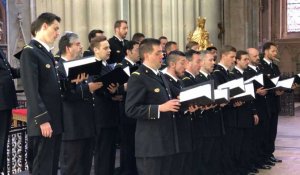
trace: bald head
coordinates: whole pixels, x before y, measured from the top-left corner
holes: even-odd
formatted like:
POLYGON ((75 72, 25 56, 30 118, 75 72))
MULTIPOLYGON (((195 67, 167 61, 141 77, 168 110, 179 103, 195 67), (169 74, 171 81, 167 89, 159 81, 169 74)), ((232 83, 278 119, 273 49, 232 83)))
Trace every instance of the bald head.
POLYGON ((255 48, 248 48, 247 51, 249 55, 250 60, 250 64, 256 66, 259 64, 259 51, 255 48))

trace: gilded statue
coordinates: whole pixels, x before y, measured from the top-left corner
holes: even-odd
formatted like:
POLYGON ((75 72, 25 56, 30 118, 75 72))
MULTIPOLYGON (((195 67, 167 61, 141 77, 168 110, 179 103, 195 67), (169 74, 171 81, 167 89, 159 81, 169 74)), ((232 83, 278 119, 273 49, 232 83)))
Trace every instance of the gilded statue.
POLYGON ((197 20, 197 26, 194 32, 190 32, 188 37, 188 41, 194 41, 198 43, 199 45, 199 50, 206 50, 206 48, 211 46, 213 45, 209 40, 209 32, 205 29, 205 25, 206 19, 202 17, 198 17, 197 20))

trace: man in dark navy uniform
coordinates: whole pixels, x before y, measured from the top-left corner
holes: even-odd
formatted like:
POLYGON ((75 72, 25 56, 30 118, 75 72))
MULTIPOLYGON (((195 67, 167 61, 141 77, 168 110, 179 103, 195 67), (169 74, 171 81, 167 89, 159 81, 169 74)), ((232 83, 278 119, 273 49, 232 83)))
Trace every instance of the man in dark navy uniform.
MULTIPOLYGON (((178 144, 179 150, 174 157, 172 169, 173 170, 172 174, 176 175, 187 174, 191 174, 191 166, 192 162, 189 158, 192 151, 192 142, 191 117, 194 111, 194 110, 190 112, 181 110, 175 113, 175 124, 177 132, 178 138, 178 144)), ((169 84, 171 93, 173 98, 178 98, 181 90, 184 86, 180 78, 184 76, 186 64, 186 59, 184 53, 180 51, 172 51, 168 56, 166 61, 167 65, 167 69, 164 75, 166 79, 169 84)))
POLYGON ((43 174, 56 175, 57 173, 58 164, 61 142, 61 135, 63 131, 62 122, 62 109, 61 100, 60 83, 55 65, 55 59, 50 50, 59 33, 59 26, 60 18, 54 14, 50 13, 43 13, 31 24, 32 30, 36 35, 24 49, 21 55, 21 75, 27 101, 28 114, 27 115, 27 124, 28 136, 31 137, 33 146, 34 157, 32 174, 43 174))
POLYGON ((177 136, 174 130, 174 116, 173 112, 178 112, 180 103, 178 99, 172 99, 171 93, 167 82, 158 70, 162 63, 163 55, 159 40, 155 39, 146 39, 141 42, 139 50, 143 63, 136 72, 133 72, 130 77, 128 83, 128 89, 126 98, 125 109, 127 116, 137 119, 137 124, 135 136, 135 151, 138 173, 140 175, 169 175, 171 171, 173 157, 178 151, 178 145, 177 136))
MULTIPOLYGON (((122 95, 122 102, 121 100, 119 104, 120 116, 120 174, 123 175, 137 175, 137 170, 136 166, 134 140, 135 133, 136 127, 136 119, 130 118, 126 116, 125 111, 125 103, 127 88, 127 83, 126 83, 118 89, 118 94, 122 95)), ((125 46, 126 51, 126 55, 122 62, 117 64, 116 67, 117 68, 119 67, 124 69, 125 67, 133 68, 137 66, 137 62, 140 60, 139 53, 139 43, 135 41, 129 41, 125 46)))
MULTIPOLYGON (((280 97, 284 92, 285 91, 277 90, 269 90, 266 96, 266 100, 268 108, 269 115, 270 117, 268 135, 269 133, 268 139, 268 143, 266 151, 269 161, 276 163, 282 162, 282 160, 275 158, 273 154, 275 150, 275 142, 277 133, 278 117, 280 110, 280 97)), ((262 73, 270 78, 272 78, 277 77, 281 75, 280 71, 277 65, 273 63, 275 59, 276 61, 277 52, 278 52, 276 44, 271 42, 268 42, 263 45, 263 50, 264 58, 260 60, 260 62, 261 66, 260 66, 262 73)))
POLYGON ((126 20, 117 20, 114 25, 115 35, 107 41, 109 41, 111 51, 110 58, 108 61, 109 64, 112 64, 119 63, 124 59, 126 50, 125 51, 125 46, 128 41, 128 40, 125 39, 128 31, 128 27, 127 22, 126 20))
MULTIPOLYGON (((20 74, 19 69, 12 68, 9 63, 2 49, 0 49, 0 175, 3 170, 7 152, 7 142, 9 130, 11 125, 12 113, 12 109, 16 107, 17 105, 17 100, 14 82, 13 83, 13 79, 21 77, 20 76, 20 74)), ((2 38, 2 30, 0 27, 0 41, 2 38)))
MULTIPOLYGON (((108 87, 104 85, 103 87, 94 91, 95 105, 95 115, 96 135, 95 140, 94 161, 95 175, 109 175, 113 174, 115 166, 116 144, 116 139, 119 123, 119 117, 118 102, 120 101, 121 97, 118 95, 116 93, 118 86, 112 83, 108 87)), ((102 62, 101 72, 97 75, 90 78, 95 79, 104 75, 112 71, 111 67, 108 65, 107 61, 109 58, 111 50, 110 51, 109 43, 105 36, 99 36, 94 38, 91 42, 91 47, 95 54, 95 59, 102 62)))
POLYGON ((67 33, 59 40, 59 48, 61 55, 57 67, 59 74, 62 88, 63 98, 63 108, 64 132, 62 136, 62 146, 60 164, 61 170, 61 174, 68 175, 68 174, 81 175, 90 174, 93 154, 93 143, 95 135, 95 126, 94 109, 93 104, 94 104, 92 92, 100 88, 102 84, 100 82, 96 83, 92 82, 88 83, 87 76, 83 73, 79 75, 76 81, 68 79, 63 64, 64 62, 73 60, 77 58, 81 57, 82 47, 80 43, 78 35, 74 33, 67 33))

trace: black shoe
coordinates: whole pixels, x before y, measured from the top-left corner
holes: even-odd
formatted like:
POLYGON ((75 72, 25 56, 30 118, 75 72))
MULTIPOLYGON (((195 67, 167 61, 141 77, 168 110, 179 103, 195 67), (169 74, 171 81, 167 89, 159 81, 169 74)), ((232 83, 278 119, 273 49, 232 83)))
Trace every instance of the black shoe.
POLYGON ((258 169, 256 168, 251 168, 249 172, 252 173, 259 173, 258 169))
POLYGON ((282 160, 276 158, 272 155, 269 159, 271 161, 275 163, 282 163, 282 160))
POLYGON ((263 164, 271 166, 275 166, 275 163, 269 160, 268 160, 263 164))
POLYGON ((258 169, 271 169, 271 166, 267 165, 264 165, 260 164, 255 167, 258 169))

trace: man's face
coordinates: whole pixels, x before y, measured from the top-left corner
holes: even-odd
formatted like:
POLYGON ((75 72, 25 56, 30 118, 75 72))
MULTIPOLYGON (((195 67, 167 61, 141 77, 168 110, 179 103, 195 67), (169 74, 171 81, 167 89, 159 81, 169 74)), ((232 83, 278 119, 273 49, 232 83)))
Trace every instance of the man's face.
POLYGON ((82 48, 83 48, 79 40, 78 39, 76 40, 72 43, 70 47, 68 47, 69 51, 71 55, 72 59, 80 58, 82 53, 82 48))
POLYGON ((108 60, 110 56, 111 49, 110 48, 109 42, 106 40, 101 42, 100 42, 98 47, 95 50, 95 55, 102 60, 108 60))
POLYGON ((161 66, 162 65, 163 53, 161 48, 160 45, 153 45, 153 50, 152 52, 148 54, 148 57, 149 63, 150 61, 153 66, 152 68, 155 69, 159 69, 161 66))
POLYGON ((174 65, 175 69, 175 72, 176 76, 180 78, 184 76, 186 61, 185 57, 183 56, 178 56, 180 57, 175 63, 175 67, 174 65))
POLYGON ((119 28, 116 28, 116 32, 118 36, 119 36, 123 39, 125 39, 128 31, 128 25, 125 23, 123 22, 121 23, 119 28))
POLYGON ((206 71, 204 72, 211 73, 212 73, 214 68, 214 65, 215 63, 213 54, 209 54, 211 53, 207 54, 206 54, 202 62, 201 69, 203 69, 206 71))
POLYGON ((57 37, 58 39, 59 33, 60 35, 59 30, 60 25, 59 22, 56 20, 54 20, 52 24, 48 25, 49 24, 44 23, 42 27, 43 27, 45 34, 44 32, 45 36, 44 34, 44 39, 47 44, 51 44, 52 45, 56 39, 57 37))
POLYGON ((199 54, 193 54, 192 59, 191 63, 190 61, 191 70, 192 72, 190 73, 193 73, 195 75, 199 74, 199 73, 201 66, 201 59, 199 54))
POLYGON ((165 46, 168 41, 167 39, 161 39, 160 42, 160 46, 161 46, 163 51, 165 51, 165 46))
POLYGON ((222 55, 222 56, 224 59, 224 63, 226 67, 230 68, 234 66, 235 65, 236 53, 236 52, 231 51, 229 52, 228 52, 222 55))
POLYGON ((237 68, 238 67, 243 70, 245 70, 248 66, 249 62, 249 58, 248 54, 244 55, 241 55, 241 59, 240 60, 236 60, 237 64, 237 68))
POLYGON ((277 47, 272 45, 271 45, 270 49, 266 50, 265 49, 265 54, 267 57, 268 58, 272 60, 275 58, 276 58, 277 54, 278 50, 277 52, 277 47))
POLYGON ((250 50, 249 53, 249 57, 251 64, 255 65, 256 67, 259 63, 259 54, 258 50, 254 49, 256 50, 250 50))
POLYGON ((126 53, 129 53, 127 55, 131 60, 135 62, 139 61, 139 44, 135 44, 132 50, 126 53))

